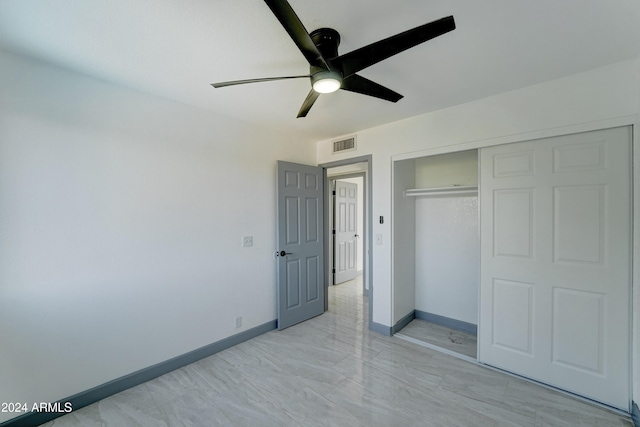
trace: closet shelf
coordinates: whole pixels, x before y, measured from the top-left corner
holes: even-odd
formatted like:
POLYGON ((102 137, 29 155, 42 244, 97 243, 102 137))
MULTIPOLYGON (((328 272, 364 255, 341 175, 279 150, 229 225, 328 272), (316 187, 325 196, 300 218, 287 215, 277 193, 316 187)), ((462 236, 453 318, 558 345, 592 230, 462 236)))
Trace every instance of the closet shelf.
POLYGON ((478 195, 478 186, 454 186, 452 187, 424 188, 414 189, 408 189, 404 191, 404 195, 408 197, 425 197, 448 196, 463 196, 478 195))

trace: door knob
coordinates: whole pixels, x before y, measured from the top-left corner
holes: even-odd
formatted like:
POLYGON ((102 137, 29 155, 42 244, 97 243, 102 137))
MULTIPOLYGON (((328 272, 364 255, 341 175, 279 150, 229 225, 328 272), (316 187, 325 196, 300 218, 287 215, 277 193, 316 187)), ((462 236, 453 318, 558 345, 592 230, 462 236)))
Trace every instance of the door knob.
POLYGON ((279 256, 283 256, 284 258, 284 256, 292 254, 293 253, 285 252, 283 249, 281 252, 280 250, 279 256))

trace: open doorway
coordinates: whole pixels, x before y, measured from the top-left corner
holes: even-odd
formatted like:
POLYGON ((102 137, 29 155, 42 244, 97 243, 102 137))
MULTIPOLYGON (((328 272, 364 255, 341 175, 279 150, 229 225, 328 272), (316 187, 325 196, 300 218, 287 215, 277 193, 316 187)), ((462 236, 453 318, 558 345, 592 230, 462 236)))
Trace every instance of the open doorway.
POLYGON ((371 326, 372 313, 371 254, 371 240, 370 236, 371 224, 371 170, 371 155, 321 165, 325 171, 326 202, 325 207, 325 232, 326 302, 325 310, 330 310, 329 287, 334 292, 341 288, 340 292, 356 293, 363 299, 365 311, 363 320, 371 326))
POLYGON ((330 168, 327 172, 332 192, 330 200, 330 219, 329 235, 331 242, 330 272, 331 270, 330 285, 337 285, 349 281, 358 279, 362 284, 363 266, 363 256, 364 250, 363 243, 364 229, 364 173, 344 175, 333 175, 330 168))

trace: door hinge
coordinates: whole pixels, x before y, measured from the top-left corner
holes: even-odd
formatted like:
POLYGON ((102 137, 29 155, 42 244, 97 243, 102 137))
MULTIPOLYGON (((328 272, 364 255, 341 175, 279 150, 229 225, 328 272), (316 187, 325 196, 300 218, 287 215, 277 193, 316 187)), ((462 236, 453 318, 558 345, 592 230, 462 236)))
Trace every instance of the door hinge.
POLYGON ((333 197, 334 196, 336 195, 336 191, 334 189, 332 192, 333 197))
POLYGON ((336 272, 335 267, 333 270, 332 268, 332 273, 335 274, 336 272))
POLYGON ((332 231, 333 236, 334 235, 336 234, 336 230, 334 228, 332 231))

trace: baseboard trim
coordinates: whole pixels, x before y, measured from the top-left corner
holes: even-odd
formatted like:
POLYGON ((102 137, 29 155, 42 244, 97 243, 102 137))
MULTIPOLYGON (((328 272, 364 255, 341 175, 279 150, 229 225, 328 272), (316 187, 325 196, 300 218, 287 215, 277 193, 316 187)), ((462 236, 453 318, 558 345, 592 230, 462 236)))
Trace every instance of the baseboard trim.
POLYGON ((637 403, 636 402, 632 402, 632 411, 631 415, 634 426, 635 427, 640 427, 640 408, 639 408, 637 403))
POLYGON ((377 333, 387 336, 392 336, 392 327, 380 324, 372 321, 370 324, 370 330, 371 330, 377 333))
MULTIPOLYGON (((168 360, 132 373, 59 401, 61 409, 65 407, 65 403, 70 402, 74 411, 110 396, 148 381, 219 352, 276 329, 278 321, 274 320, 253 328, 168 360)), ((64 413, 48 413, 32 412, 0 423, 0 427, 35 427, 66 414, 64 413)))
POLYGON ((477 336, 477 325, 470 323, 447 317, 439 315, 418 310, 415 310, 415 318, 427 321, 447 327, 453 329, 471 334, 477 336))
POLYGON ((395 324, 392 331, 392 334, 396 334, 400 331, 412 321, 416 318, 416 310, 412 310, 395 324))

